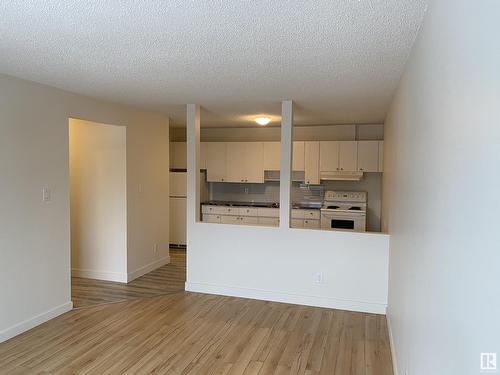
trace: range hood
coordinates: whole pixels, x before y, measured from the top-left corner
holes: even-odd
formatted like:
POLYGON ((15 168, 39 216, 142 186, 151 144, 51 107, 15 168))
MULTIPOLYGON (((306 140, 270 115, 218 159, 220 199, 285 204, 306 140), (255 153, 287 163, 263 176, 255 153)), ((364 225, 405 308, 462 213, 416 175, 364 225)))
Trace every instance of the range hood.
POLYGON ((320 172, 320 180, 331 180, 352 181, 357 181, 361 180, 363 176, 363 172, 340 171, 339 171, 332 171, 328 172, 320 172))

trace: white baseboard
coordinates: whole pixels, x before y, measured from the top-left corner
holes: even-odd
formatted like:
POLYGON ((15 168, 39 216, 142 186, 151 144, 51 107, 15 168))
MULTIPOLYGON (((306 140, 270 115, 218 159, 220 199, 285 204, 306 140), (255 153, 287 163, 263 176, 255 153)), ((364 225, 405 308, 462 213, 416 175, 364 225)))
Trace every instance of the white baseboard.
POLYGON ((127 274, 127 282, 129 282, 137 278, 158 268, 166 264, 170 263, 170 257, 169 255, 167 256, 162 258, 137 269, 127 274))
POLYGON ((71 273, 72 271, 72 276, 77 277, 87 278, 108 281, 119 282, 123 283, 127 283, 127 274, 125 273, 112 272, 104 271, 100 271, 84 269, 72 268, 71 273))
POLYGON ((397 363, 396 354, 393 336, 390 320, 390 316, 387 313, 386 318, 388 329, 389 340, 391 353, 393 368, 393 375, 398 375, 398 368, 397 363))
POLYGON ((192 282, 186 282, 185 287, 186 291, 229 296, 262 300, 295 304, 319 307, 330 308, 353 311, 380 314, 386 314, 386 304, 381 304, 368 302, 347 300, 328 297, 314 296, 297 294, 286 292, 262 290, 258 289, 235 287, 204 283, 192 282))
POLYGON ((71 310, 73 307, 73 303, 70 301, 33 317, 25 320, 19 323, 4 330, 0 331, 0 343, 31 329, 43 323, 71 310))

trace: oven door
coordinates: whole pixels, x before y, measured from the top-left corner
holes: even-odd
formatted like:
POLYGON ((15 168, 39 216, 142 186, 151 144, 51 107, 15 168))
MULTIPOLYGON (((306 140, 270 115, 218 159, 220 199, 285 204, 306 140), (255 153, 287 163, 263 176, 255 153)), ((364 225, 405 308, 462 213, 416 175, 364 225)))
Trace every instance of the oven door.
POLYGON ((346 231, 363 232, 367 229, 365 227, 366 221, 366 216, 363 214, 350 214, 330 212, 322 212, 321 219, 321 228, 325 230, 337 230, 346 231))

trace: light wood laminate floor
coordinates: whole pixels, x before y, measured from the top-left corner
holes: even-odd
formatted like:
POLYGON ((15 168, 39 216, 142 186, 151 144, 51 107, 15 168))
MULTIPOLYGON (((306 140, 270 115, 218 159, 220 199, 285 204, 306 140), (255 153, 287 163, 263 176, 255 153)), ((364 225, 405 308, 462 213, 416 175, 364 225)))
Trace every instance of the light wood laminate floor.
POLYGON ((186 277, 186 250, 174 249, 170 249, 170 263, 155 270, 134 280, 128 284, 76 277, 72 277, 72 300, 75 308, 87 307, 92 305, 96 305, 123 301, 132 299, 149 297, 176 292, 183 291, 186 277))
POLYGON ((245 299, 184 292, 74 310, 4 343, 0 344, 0 374, 253 374, 281 374, 392 375, 386 321, 384 316, 245 299))

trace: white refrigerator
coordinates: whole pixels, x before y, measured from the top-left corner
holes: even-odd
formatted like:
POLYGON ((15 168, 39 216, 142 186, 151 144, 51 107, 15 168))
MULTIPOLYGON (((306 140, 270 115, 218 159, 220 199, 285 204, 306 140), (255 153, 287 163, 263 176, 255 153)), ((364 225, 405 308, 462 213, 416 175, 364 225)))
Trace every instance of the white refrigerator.
MULTIPOLYGON (((187 222, 186 213, 187 183, 187 172, 170 172, 170 212, 169 216, 170 238, 170 244, 186 246, 186 226, 187 222)), ((200 170, 200 200, 203 201, 208 194, 206 184, 205 172, 200 170)))
POLYGON ((170 213, 169 217, 170 235, 170 245, 186 245, 186 198, 187 192, 186 190, 187 176, 186 172, 170 172, 170 213))

